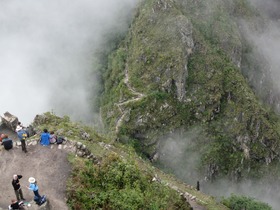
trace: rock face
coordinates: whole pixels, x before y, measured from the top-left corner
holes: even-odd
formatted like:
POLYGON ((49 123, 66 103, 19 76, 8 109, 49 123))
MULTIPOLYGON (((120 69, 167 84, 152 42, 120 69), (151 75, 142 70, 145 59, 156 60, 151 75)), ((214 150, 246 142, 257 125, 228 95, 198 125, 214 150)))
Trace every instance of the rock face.
POLYGON ((6 126, 8 128, 14 131, 15 131, 18 121, 18 118, 17 117, 13 115, 8 112, 5 112, 3 116, 4 117, 0 116, 1 117, 0 126, 1 124, 6 126))

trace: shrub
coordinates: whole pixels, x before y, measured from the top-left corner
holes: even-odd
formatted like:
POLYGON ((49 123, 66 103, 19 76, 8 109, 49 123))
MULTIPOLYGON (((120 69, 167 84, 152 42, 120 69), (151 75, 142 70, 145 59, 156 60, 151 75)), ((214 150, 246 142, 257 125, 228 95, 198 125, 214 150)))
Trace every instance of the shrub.
POLYGON ((102 164, 98 166, 93 164, 88 160, 75 159, 73 163, 73 170, 71 179, 69 181, 67 189, 68 202, 70 209, 152 209, 190 209, 189 204, 182 200, 178 194, 173 190, 156 182, 151 182, 151 174, 144 173, 139 170, 135 163, 126 161, 122 159, 116 154, 111 154, 103 160, 102 164))
POLYGON ((248 197, 244 196, 232 195, 228 198, 227 199, 223 199, 222 203, 228 207, 232 210, 243 210, 241 209, 248 210, 272 210, 272 206, 271 208, 268 204, 258 201, 257 201, 253 198, 248 197))

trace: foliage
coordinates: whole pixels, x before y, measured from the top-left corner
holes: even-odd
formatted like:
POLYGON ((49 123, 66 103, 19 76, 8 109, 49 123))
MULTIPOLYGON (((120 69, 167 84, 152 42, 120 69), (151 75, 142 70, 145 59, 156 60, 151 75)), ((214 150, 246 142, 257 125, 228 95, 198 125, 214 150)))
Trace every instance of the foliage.
POLYGON ((90 126, 85 125, 80 122, 75 122, 71 121, 70 117, 66 116, 60 117, 51 112, 46 112, 45 114, 39 115, 36 116, 33 123, 32 124, 36 129, 37 133, 38 133, 42 132, 45 128, 49 131, 54 131, 54 133, 65 137, 70 138, 73 140, 80 141, 81 139, 81 135, 85 132, 89 134, 90 135, 90 139, 88 140, 100 141, 101 139, 104 141, 106 140, 90 126))
MULTIPOLYGON (((274 155, 279 153, 279 127, 280 123, 279 118, 260 102, 258 97, 242 73, 242 54, 245 49, 240 30, 235 14, 253 18, 257 16, 246 0, 220 0, 198 1, 187 0, 165 1, 145 0, 139 8, 128 34, 117 50, 110 56, 108 66, 104 74, 105 82, 105 87, 102 99, 102 116, 106 125, 110 131, 115 131, 120 119, 124 119, 118 128, 118 138, 123 142, 127 142, 131 139, 138 140, 140 144, 133 144, 145 154, 151 155, 155 153, 156 147, 163 136, 173 132, 178 129, 185 131, 193 126, 202 127, 207 134, 207 140, 203 148, 201 168, 215 165, 217 169, 216 173, 222 176, 238 173, 240 177, 253 176, 265 173, 259 171, 268 161, 275 162, 278 157, 274 155), (181 35, 187 34, 191 36, 195 45, 190 54, 185 51, 191 46, 182 41, 190 37, 181 35), (178 84, 183 84, 184 100, 178 100, 178 84), (137 97, 135 92, 144 96, 137 100, 131 100, 137 97), (118 106, 121 102, 123 106, 118 106), (182 29, 186 29, 187 33, 182 29)), ((197 146, 202 147, 197 140, 197 146)), ((246 63, 251 61, 247 58, 246 63)), ((256 70, 253 65, 252 70, 256 70)))
POLYGON ((272 210, 272 206, 271 208, 268 204, 258 201, 257 201, 253 198, 248 197, 244 196, 232 195, 228 198, 224 198, 222 202, 222 203, 228 207, 232 210, 240 210, 244 209, 249 210, 272 210))
POLYGON ((72 176, 68 183, 68 187, 67 191, 69 208, 77 210, 82 209, 146 209, 190 209, 188 203, 182 201, 179 195, 173 190, 156 182, 151 181, 153 175, 141 172, 133 161, 126 161, 116 154, 113 153, 103 159, 102 165, 94 165, 89 161, 77 159, 73 162, 73 169, 72 176))

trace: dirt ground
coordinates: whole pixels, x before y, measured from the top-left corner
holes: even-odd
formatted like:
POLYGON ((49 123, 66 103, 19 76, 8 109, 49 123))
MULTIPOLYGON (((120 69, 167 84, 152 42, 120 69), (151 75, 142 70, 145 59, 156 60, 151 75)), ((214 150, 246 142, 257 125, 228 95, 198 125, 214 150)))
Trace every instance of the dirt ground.
POLYGON ((34 193, 25 187, 29 186, 28 179, 31 176, 37 179, 40 195, 46 195, 50 202, 51 208, 55 210, 57 209, 64 210, 68 209, 66 202, 66 196, 65 192, 66 186, 66 180, 71 171, 71 167, 67 159, 67 151, 62 149, 58 149, 57 145, 45 147, 39 144, 27 146, 28 153, 22 152, 21 147, 15 146, 15 142, 17 138, 14 132, 1 129, 0 133, 8 133, 10 137, 14 140, 14 148, 8 151, 6 151, 1 145, 0 156, 0 208, 8 209, 7 208, 13 198, 16 199, 12 184, 11 184, 14 174, 22 175, 23 176, 20 180, 24 198, 28 201, 33 200, 34 193))

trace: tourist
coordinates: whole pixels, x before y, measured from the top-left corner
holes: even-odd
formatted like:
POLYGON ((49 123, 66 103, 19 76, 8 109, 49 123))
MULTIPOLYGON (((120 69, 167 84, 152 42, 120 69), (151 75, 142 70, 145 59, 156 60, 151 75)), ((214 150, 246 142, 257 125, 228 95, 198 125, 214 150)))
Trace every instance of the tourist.
POLYGON ((27 153, 26 144, 26 140, 27 136, 28 136, 26 131, 25 131, 22 127, 18 129, 21 129, 17 131, 17 135, 19 140, 20 140, 22 149, 23 152, 27 153))
POLYGON ((20 201, 20 202, 14 199, 11 200, 11 205, 9 206, 9 210, 24 210, 25 209, 24 206, 24 202, 20 201))
POLYGON ((23 195, 19 179, 23 178, 22 177, 22 175, 13 175, 13 178, 12 183, 15 193, 16 196, 18 201, 21 200, 25 200, 23 196, 23 195))
POLYGON ((32 190, 36 198, 36 199, 41 200, 41 197, 38 190, 39 190, 38 185, 37 187, 37 183, 34 177, 29 177, 28 182, 30 183, 29 187, 26 187, 30 190, 32 190))
POLYGON ((44 146, 48 146, 50 143, 50 137, 51 139, 50 134, 47 129, 44 129, 44 131, 41 135, 40 143, 44 146))
POLYGON ((57 139, 57 137, 54 133, 54 131, 51 131, 50 134, 50 143, 52 144, 56 143, 57 139))
POLYGON ((9 150, 13 148, 13 142, 9 137, 8 139, 8 135, 5 134, 3 137, 1 144, 2 145, 4 146, 5 150, 9 150))
POLYGON ((18 122, 17 125, 16 130, 14 131, 18 132, 20 130, 24 129, 24 126, 21 125, 21 122, 18 122))

